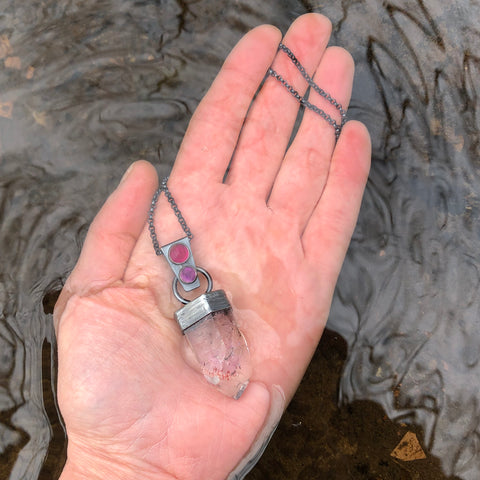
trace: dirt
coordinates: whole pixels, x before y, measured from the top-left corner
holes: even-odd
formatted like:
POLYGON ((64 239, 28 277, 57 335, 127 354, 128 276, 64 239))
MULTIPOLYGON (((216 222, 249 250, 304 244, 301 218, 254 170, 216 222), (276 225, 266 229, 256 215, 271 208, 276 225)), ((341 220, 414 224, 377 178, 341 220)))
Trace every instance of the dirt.
POLYGON ((245 480, 318 480, 461 480, 456 477, 449 477, 442 472, 439 460, 429 454, 424 444, 424 433, 416 426, 391 422, 378 404, 366 400, 338 407, 338 386, 347 351, 346 342, 333 331, 326 330, 310 366, 295 396, 290 404, 261 460, 245 480), (398 459, 399 452, 403 453, 404 460, 398 459))

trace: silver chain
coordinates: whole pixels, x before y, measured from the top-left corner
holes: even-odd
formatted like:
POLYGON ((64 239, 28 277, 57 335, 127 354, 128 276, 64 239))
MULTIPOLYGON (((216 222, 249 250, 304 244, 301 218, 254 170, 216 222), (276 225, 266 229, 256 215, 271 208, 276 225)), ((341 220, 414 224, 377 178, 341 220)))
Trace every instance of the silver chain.
POLYGON ((156 255, 160 256, 163 254, 160 247, 154 224, 154 214, 158 199, 162 192, 164 193, 174 212, 183 230, 190 240, 194 237, 193 236, 172 195, 168 188, 167 184, 169 176, 167 176, 162 181, 160 186, 156 191, 153 197, 149 211, 148 218, 148 226, 153 245, 156 255))
POLYGON ((319 115, 334 127, 336 140, 338 140, 342 129, 346 121, 346 112, 341 105, 334 98, 315 83, 298 60, 290 49, 282 43, 279 44, 279 49, 285 52, 300 72, 311 88, 324 98, 339 111, 341 118, 340 124, 327 113, 315 105, 308 101, 305 97, 300 95, 281 75, 271 68, 268 69, 268 74, 276 79, 298 100, 300 104, 313 111, 319 115))
MULTIPOLYGON (((280 42, 279 49, 285 52, 289 57, 305 79, 311 88, 324 98, 338 110, 341 116, 341 120, 340 124, 323 110, 309 102, 306 98, 302 96, 279 74, 270 67, 267 73, 278 80, 302 105, 318 114, 334 127, 336 140, 338 140, 342 128, 346 122, 346 112, 337 101, 315 83, 289 48, 280 42)), ((156 191, 152 199, 148 217, 148 227, 156 255, 160 256, 163 255, 159 243, 154 224, 154 214, 158 199, 163 191, 187 237, 191 240, 193 236, 172 195, 168 188, 167 184, 169 176, 167 176, 162 181, 160 186, 156 191)))

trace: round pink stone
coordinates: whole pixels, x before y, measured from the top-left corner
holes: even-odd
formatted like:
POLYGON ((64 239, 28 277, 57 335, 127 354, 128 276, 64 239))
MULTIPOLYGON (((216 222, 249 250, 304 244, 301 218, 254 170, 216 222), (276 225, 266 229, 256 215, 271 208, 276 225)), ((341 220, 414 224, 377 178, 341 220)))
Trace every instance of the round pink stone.
POLYGON ((180 280, 184 283, 188 284, 192 283, 196 280, 197 276, 197 272, 194 268, 189 266, 185 266, 180 270, 179 275, 180 280))
POLYGON ((185 245, 179 243, 174 245, 169 249, 168 254, 171 261, 177 264, 179 264, 183 263, 187 261, 190 255, 189 250, 185 245))

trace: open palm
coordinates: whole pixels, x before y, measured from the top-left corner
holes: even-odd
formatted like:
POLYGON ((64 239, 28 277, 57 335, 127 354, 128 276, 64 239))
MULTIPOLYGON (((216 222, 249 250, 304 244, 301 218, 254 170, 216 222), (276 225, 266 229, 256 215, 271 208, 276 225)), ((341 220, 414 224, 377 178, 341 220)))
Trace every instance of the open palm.
MULTIPOLYGON (((171 292, 172 275, 164 259, 155 255, 146 224, 147 211, 158 182, 154 168, 146 162, 135 163, 92 223, 79 261, 67 282, 54 311, 59 353, 58 396, 69 439, 68 460, 61 479, 87 478, 224 479, 271 429, 296 389, 323 332, 337 278, 354 227, 369 166, 370 149, 367 131, 359 122, 347 122, 337 144, 332 127, 312 111, 306 111, 293 143, 289 144, 299 104, 275 79, 269 77, 250 105, 270 64, 300 92, 305 92, 306 83, 284 52, 276 52, 281 35, 274 27, 262 26, 248 33, 234 49, 192 119, 170 177, 169 187, 193 234, 192 247, 197 263, 212 274, 215 289, 226 290, 239 326, 250 347, 253 372, 248 388, 238 401, 222 395, 184 362, 182 335, 172 316, 181 307, 171 292)), ((283 40, 318 83, 344 106, 348 105, 353 76, 353 62, 345 50, 327 46, 331 24, 321 15, 310 14, 297 18, 283 40)), ((162 245, 184 236, 167 201, 161 197, 155 213, 155 226, 162 245)), ((315 92, 308 100, 329 110, 315 92)))

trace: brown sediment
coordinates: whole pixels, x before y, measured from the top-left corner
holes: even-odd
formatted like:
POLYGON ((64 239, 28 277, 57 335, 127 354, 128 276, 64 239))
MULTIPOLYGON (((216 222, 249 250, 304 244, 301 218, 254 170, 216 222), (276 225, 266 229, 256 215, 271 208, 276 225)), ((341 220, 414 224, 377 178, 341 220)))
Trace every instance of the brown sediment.
POLYGON ((448 477, 442 471, 439 460, 428 453, 424 444, 422 430, 412 425, 393 423, 377 403, 366 401, 360 401, 338 408, 338 386, 347 352, 346 342, 337 334, 326 329, 319 346, 299 388, 283 417, 277 430, 259 463, 246 478, 246 480, 378 480, 460 480, 456 477, 448 477), (391 455, 405 438, 414 438, 426 457, 404 461, 391 455))

